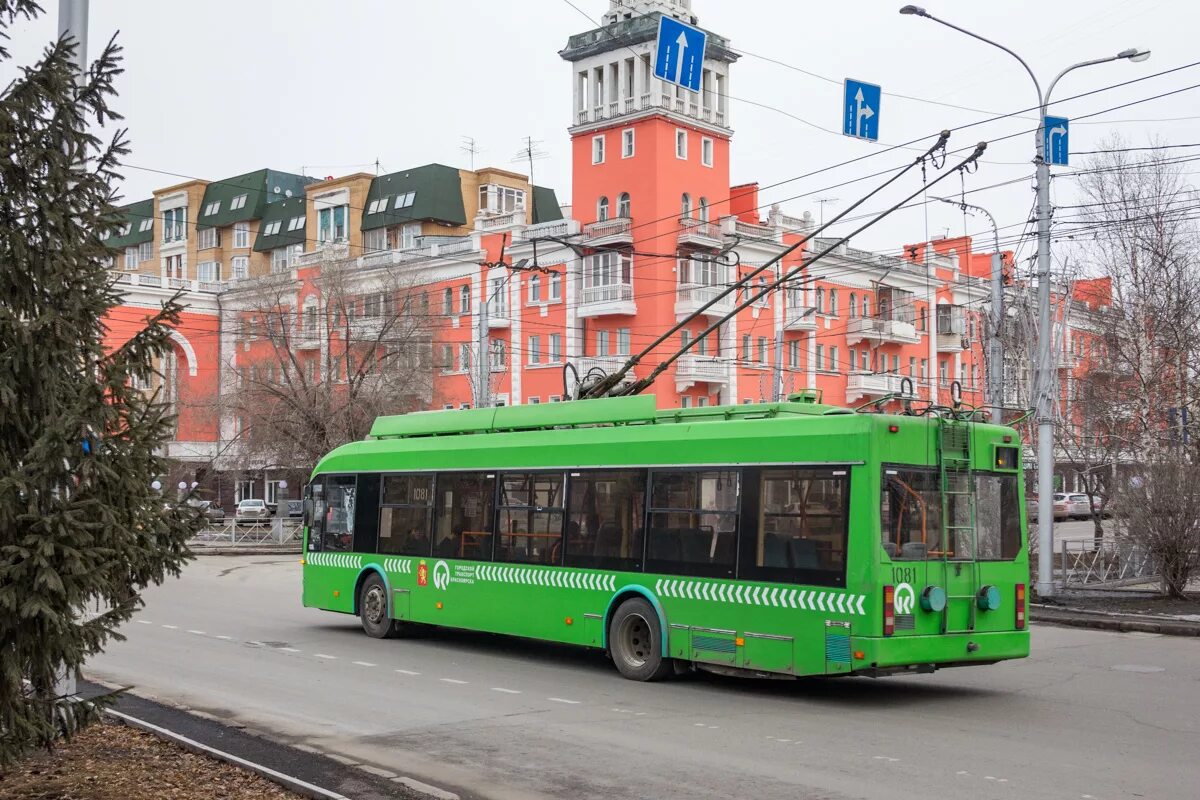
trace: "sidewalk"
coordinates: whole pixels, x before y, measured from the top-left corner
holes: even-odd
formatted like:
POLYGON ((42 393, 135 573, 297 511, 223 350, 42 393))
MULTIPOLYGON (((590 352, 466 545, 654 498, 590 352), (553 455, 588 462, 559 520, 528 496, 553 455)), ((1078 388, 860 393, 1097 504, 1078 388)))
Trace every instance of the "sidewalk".
POLYGON ((1125 610, 1103 610, 1089 603, 1093 607, 1082 607, 1080 599, 1064 599, 1063 604, 1030 603, 1030 614, 1032 622, 1128 632, 1133 631, 1180 636, 1200 636, 1200 614, 1166 614, 1138 613, 1125 610))

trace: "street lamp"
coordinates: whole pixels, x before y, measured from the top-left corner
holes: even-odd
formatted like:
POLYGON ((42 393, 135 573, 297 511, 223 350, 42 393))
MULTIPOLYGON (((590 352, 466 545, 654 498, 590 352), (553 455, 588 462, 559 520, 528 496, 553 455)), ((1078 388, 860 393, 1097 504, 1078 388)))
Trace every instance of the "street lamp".
MULTIPOLYGON (((1055 384, 1050 293, 1051 272, 1050 243, 1049 166, 1045 159, 1044 122, 1053 89, 1061 78, 1075 69, 1122 59, 1137 62, 1148 60, 1151 52, 1133 48, 1126 49, 1113 56, 1081 62, 1063 69, 1050 83, 1045 93, 1029 65, 1012 50, 987 38, 934 16, 918 5, 905 5, 900 10, 900 14, 924 17, 1002 50, 1014 57, 1024 68, 1033 81, 1038 98, 1039 119, 1035 134, 1036 196, 1036 217, 1038 225, 1038 285, 1039 331, 1037 354, 1036 406, 1038 429, 1038 491, 1040 502, 1047 503, 1053 496, 1053 471, 1054 467, 1053 426, 1055 384)), ((1039 514, 1038 524, 1039 558, 1038 593, 1046 596, 1053 595, 1053 514, 1039 514)))

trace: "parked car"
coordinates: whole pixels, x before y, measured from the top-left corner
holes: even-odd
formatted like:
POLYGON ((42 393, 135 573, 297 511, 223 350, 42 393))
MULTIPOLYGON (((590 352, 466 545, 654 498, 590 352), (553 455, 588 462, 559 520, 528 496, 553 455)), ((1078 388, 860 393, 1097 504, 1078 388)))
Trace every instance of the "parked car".
POLYGON ((1055 493, 1053 503, 1053 512, 1055 521, 1064 521, 1070 518, 1069 503, 1068 505, 1067 494, 1063 493, 1055 493))
POLYGON ((235 523, 241 525, 248 524, 252 525, 259 524, 266 524, 273 515, 263 499, 246 499, 239 502, 235 512, 235 523))
MULTIPOLYGON (((1069 516, 1066 495, 1062 494, 1055 494, 1053 505, 1053 518, 1057 521, 1066 520, 1069 516)), ((1040 506, 1038 496, 1032 495, 1027 495, 1026 501, 1027 507, 1027 519, 1031 521, 1038 519, 1040 506)))
MULTIPOLYGON (((1066 496, 1066 501, 1070 517, 1082 520, 1091 518, 1092 513, 1092 507, 1087 494, 1077 493, 1073 493, 1066 496)), ((1095 502, 1097 510, 1102 518, 1108 516, 1103 499, 1096 497, 1095 502)))
POLYGON ((1038 497, 1034 495, 1026 495, 1026 503, 1027 519, 1030 521, 1037 520, 1039 507, 1038 497))
POLYGON ((224 509, 220 506, 209 500, 198 500, 193 502, 193 505, 198 508, 205 517, 210 523, 219 524, 223 523, 226 515, 224 509))

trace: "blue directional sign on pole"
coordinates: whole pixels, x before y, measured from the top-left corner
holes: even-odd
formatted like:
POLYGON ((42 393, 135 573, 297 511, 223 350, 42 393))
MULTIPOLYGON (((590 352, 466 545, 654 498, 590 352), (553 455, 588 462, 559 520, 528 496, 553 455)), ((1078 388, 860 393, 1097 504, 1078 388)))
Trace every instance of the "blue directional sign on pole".
POLYGON ((656 78, 681 86, 694 92, 701 91, 703 66, 707 35, 703 30, 683 23, 664 14, 660 19, 653 72, 656 78))
POLYGON ((1043 124, 1044 130, 1044 152, 1047 163, 1054 165, 1069 165, 1069 118, 1045 116, 1043 124))
POLYGON ((874 141, 878 139, 881 86, 846 78, 844 84, 843 134, 849 136, 874 141))

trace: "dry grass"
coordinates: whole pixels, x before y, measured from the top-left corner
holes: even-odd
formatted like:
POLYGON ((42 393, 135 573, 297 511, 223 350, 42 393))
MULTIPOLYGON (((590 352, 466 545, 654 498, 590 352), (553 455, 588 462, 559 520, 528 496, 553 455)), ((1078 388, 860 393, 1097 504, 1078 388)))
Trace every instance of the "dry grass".
POLYGON ((0 797, 4 800, 215 800, 294 800, 299 797, 256 775, 204 756, 198 755, 144 732, 121 725, 105 723, 91 728, 53 751, 34 754, 15 770, 0 776, 0 797))

